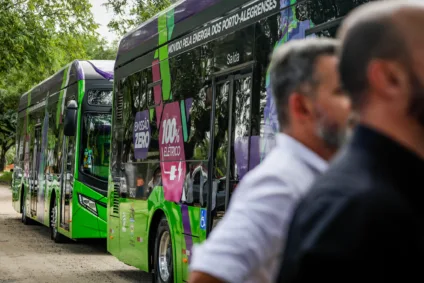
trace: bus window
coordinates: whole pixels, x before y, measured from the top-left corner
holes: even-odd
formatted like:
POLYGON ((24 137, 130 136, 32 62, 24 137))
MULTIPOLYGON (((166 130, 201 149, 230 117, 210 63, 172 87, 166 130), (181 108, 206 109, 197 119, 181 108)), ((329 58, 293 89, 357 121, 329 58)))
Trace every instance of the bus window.
POLYGON ((85 173, 100 179, 107 180, 108 176, 109 160, 109 153, 111 126, 111 114, 85 113, 84 116, 82 144, 83 148, 81 162, 82 171, 85 173))
POLYGON ((234 148, 233 150, 235 162, 232 162, 231 166, 233 166, 232 171, 235 177, 234 179, 236 182, 234 188, 237 184, 249 170, 250 158, 249 148, 250 136, 249 132, 250 128, 251 106, 251 86, 252 80, 251 76, 234 79, 234 106, 233 117, 234 139, 232 144, 234 148))
POLYGON ((89 90, 87 94, 88 94, 88 103, 91 105, 112 105, 112 90, 89 90))
POLYGON ((229 204, 232 194, 240 180, 249 169, 250 119, 251 121, 251 74, 240 76, 230 76, 216 83, 216 96, 214 154, 213 158, 214 164, 212 191, 212 204, 211 209, 213 218, 212 227, 222 218, 229 204))

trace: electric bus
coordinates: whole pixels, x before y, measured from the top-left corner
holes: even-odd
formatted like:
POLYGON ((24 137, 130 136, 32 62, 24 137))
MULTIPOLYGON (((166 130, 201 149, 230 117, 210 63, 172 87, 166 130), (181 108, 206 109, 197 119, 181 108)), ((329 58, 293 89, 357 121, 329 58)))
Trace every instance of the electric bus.
POLYGON ((114 61, 106 60, 81 61, 77 60, 69 64, 52 76, 21 96, 19 104, 16 143, 15 169, 13 173, 12 190, 12 199, 15 210, 22 214, 22 222, 26 224, 37 222, 50 227, 52 239, 57 243, 68 239, 105 238, 107 234, 107 192, 109 168, 112 107, 113 73, 114 61))
POLYGON ((114 68, 114 83, 110 172, 108 194, 108 251, 122 261, 154 275, 156 282, 182 282, 188 280, 189 268, 193 246, 204 241, 224 215, 233 194, 244 175, 260 163, 275 144, 275 135, 278 130, 277 114, 269 83, 268 67, 270 55, 275 48, 291 40, 314 36, 333 36, 344 15, 363 1, 321 0, 305 1, 283 0, 181 0, 130 32, 121 40, 114 68))

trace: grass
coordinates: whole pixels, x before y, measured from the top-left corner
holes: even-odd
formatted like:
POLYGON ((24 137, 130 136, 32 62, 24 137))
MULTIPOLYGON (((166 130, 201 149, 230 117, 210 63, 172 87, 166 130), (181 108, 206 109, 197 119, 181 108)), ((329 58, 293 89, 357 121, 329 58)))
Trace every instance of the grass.
POLYGON ((12 178, 12 174, 14 173, 10 172, 2 172, 4 173, 0 173, 0 184, 7 185, 11 185, 12 178))

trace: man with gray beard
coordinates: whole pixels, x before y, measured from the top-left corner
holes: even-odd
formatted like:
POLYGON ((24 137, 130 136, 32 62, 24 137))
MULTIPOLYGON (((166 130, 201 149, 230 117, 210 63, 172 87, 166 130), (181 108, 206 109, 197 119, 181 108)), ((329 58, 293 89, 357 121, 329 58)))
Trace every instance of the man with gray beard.
POLYGON ((424 164, 424 35, 421 30, 424 25, 424 1, 376 1, 359 7, 345 19, 338 36, 342 40, 339 69, 343 86, 350 96, 360 121, 350 143, 325 174, 316 182, 297 208, 290 227, 278 282, 290 283, 307 282, 423 282, 422 261, 424 257, 424 212, 423 208, 424 192, 423 188, 424 164))
POLYGON ((286 234, 285 230, 291 217, 294 206, 314 180, 327 169, 327 162, 336 152, 345 139, 347 122, 350 111, 350 100, 343 92, 340 86, 337 68, 338 62, 335 53, 338 45, 336 40, 315 38, 313 39, 291 41, 276 49, 271 60, 270 75, 272 90, 275 99, 281 133, 276 134, 276 147, 270 152, 262 163, 244 177, 233 194, 229 209, 205 243, 195 248, 190 268, 192 272, 189 281, 193 283, 226 282, 272 282, 277 275, 279 259, 286 234))

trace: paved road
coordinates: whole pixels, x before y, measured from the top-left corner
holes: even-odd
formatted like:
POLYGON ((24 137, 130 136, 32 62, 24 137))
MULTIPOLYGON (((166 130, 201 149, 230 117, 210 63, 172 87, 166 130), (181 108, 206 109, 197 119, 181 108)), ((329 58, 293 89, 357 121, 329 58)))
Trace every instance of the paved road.
POLYGON ((71 282, 84 283, 111 282, 115 283, 134 282, 151 282, 149 275, 122 263, 106 252, 106 243, 98 241, 87 243, 79 243, 55 244, 50 238, 49 229, 43 226, 35 225, 25 226, 20 221, 21 215, 16 213, 11 206, 11 190, 7 187, 0 185, 0 283, 66 283, 71 282))

